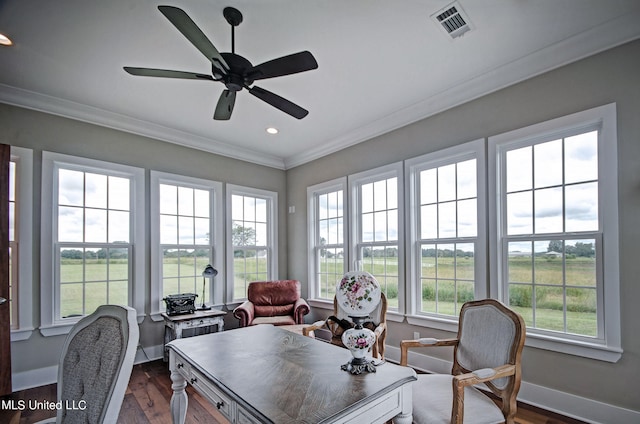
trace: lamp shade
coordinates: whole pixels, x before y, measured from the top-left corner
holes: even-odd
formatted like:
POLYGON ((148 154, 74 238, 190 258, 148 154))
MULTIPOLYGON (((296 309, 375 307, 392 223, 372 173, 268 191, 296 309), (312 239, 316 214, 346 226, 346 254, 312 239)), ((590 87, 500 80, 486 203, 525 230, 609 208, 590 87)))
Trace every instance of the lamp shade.
POLYGON ((202 276, 207 278, 211 278, 215 277, 218 273, 218 271, 209 264, 205 267, 205 268, 202 273, 202 276))
POLYGON ((376 308, 380 301, 381 297, 381 290, 380 285, 373 275, 364 271, 348 271, 338 283, 336 289, 336 294, 337 300, 341 308, 350 316, 367 316, 376 308))

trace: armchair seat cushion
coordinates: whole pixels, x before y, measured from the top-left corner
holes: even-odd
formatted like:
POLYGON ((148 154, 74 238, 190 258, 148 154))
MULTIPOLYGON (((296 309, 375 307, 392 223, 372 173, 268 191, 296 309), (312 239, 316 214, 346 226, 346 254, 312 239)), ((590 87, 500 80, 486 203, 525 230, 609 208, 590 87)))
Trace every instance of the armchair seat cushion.
MULTIPOLYGON (((432 375, 418 375, 418 381, 413 384, 413 405, 427 404, 428 408, 413 408, 413 421, 417 423, 449 424, 451 419, 453 396, 452 385, 453 375, 434 374, 432 375)), ((499 407, 486 395, 475 387, 465 387, 464 400, 464 424, 491 423, 503 423, 505 419, 499 407)))
POLYGON ((287 316, 269 316, 257 317, 252 321, 251 325, 264 324, 269 324, 278 326, 283 325, 296 325, 295 321, 291 315, 287 316))
POLYGON ((246 301, 234 310, 234 316, 240 320, 240 327, 259 324, 286 325, 302 324, 304 320, 304 315, 309 314, 310 308, 306 301, 300 297, 300 282, 296 280, 277 280, 273 281, 251 282, 248 287, 246 301))

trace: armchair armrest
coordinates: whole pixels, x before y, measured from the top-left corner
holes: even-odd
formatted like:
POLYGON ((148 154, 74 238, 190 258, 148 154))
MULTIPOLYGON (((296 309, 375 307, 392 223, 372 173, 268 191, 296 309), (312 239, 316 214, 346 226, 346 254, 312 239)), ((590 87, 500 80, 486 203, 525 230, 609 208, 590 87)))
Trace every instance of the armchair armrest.
POLYGON ((464 401, 464 389, 465 387, 509 376, 515 374, 517 366, 508 364, 494 368, 484 368, 467 373, 454 376, 452 383, 453 394, 452 417, 452 423, 455 424, 463 423, 464 401))
POLYGON ((307 302, 303 298, 299 298, 294 305, 294 319, 297 324, 304 324, 304 316, 310 312, 310 308, 307 302))
POLYGON ((458 339, 444 339, 424 338, 414 340, 405 340, 401 341, 400 345, 401 351, 401 357, 400 366, 407 366, 408 360, 408 352, 409 348, 423 347, 442 346, 456 346, 458 343, 458 339))
POLYGON ((302 331, 304 336, 313 337, 312 333, 316 330, 323 328, 325 325, 326 321, 322 320, 318 321, 317 321, 310 325, 303 328, 302 331))
POLYGON ((254 305, 251 301, 247 300, 241 304, 241 305, 234 309, 233 315, 240 320, 240 327, 245 327, 249 325, 253 321, 255 313, 254 305))

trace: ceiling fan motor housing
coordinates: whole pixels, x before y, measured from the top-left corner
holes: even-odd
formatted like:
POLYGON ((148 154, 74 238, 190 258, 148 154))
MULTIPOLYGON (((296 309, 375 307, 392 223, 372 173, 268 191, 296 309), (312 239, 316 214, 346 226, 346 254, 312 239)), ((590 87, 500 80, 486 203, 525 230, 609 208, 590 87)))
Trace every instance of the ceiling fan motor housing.
MULTIPOLYGON (((229 66, 229 72, 223 76, 222 81, 228 90, 233 91, 239 91, 243 88, 253 83, 253 79, 246 77, 246 72, 254 67, 249 60, 239 55, 232 53, 221 53, 221 55, 229 66)), ((213 65, 213 74, 220 73, 220 71, 216 69, 215 65, 213 65)))

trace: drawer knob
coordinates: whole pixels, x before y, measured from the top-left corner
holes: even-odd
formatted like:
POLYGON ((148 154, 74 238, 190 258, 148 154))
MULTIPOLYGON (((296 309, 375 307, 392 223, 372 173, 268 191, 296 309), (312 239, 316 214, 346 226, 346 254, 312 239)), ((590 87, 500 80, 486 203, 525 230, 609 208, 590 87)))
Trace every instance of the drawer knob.
POLYGON ((220 401, 221 402, 217 402, 216 405, 217 409, 219 410, 224 406, 224 402, 220 401))
POLYGON ((183 363, 178 363, 177 366, 177 368, 181 368, 185 366, 184 365, 183 363))
POLYGON ((193 383, 197 382, 197 378, 193 377, 195 378, 191 378, 190 382, 192 383, 190 384, 195 384, 193 383))

